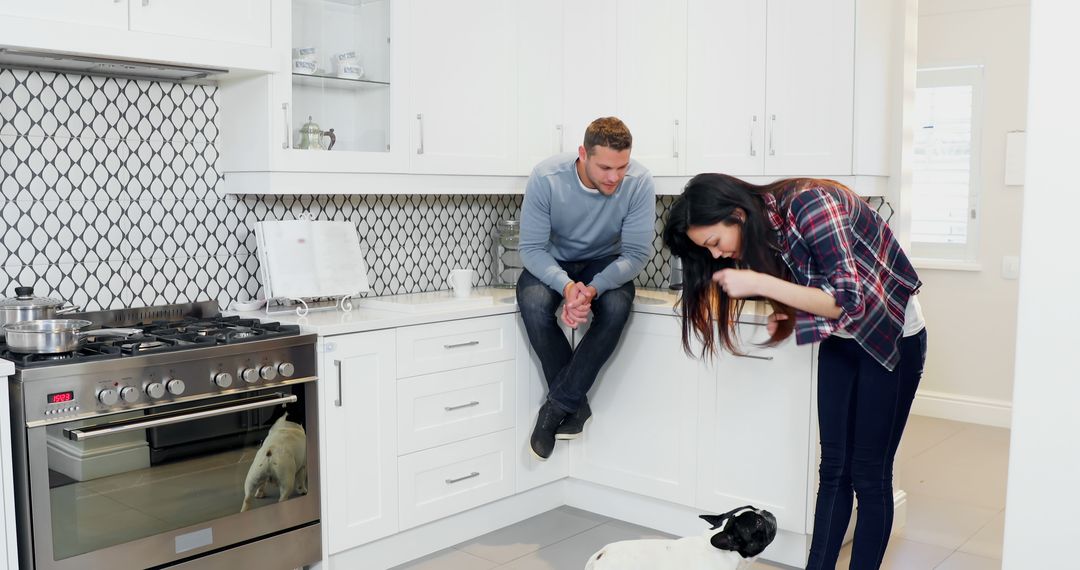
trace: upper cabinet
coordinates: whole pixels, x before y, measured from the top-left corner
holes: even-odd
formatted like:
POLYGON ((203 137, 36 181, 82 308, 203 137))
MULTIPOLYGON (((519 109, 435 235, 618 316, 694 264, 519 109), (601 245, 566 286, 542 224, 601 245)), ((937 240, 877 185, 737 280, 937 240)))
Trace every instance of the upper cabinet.
POLYGON ((91 26, 119 29, 127 29, 128 10, 127 1, 117 2, 113 0, 39 0, 32 2, 17 0, 0 0, 0 17, 16 17, 57 22, 78 23, 91 26))
POLYGON ((0 0, 0 33, 4 46, 19 49, 87 55, 123 60, 139 60, 227 69, 238 73, 275 71, 271 29, 272 4, 283 0, 231 0, 227 2, 212 0, 36 0, 32 2, 13 0, 0 0))
POLYGON ((633 158, 643 163, 655 175, 680 175, 680 149, 685 110, 685 1, 645 2, 638 0, 599 0, 591 2, 520 0, 518 19, 521 31, 518 37, 519 127, 519 174, 527 174, 537 162, 558 152, 577 152, 588 124, 598 117, 616 115, 628 125, 634 137, 633 158))
POLYGON ((412 40, 410 67, 411 89, 409 116, 413 118, 410 166, 413 172, 443 174, 515 174, 517 101, 516 66, 516 3, 503 0, 411 0, 409 23, 412 40))
POLYGON ((853 80, 855 7, 853 0, 768 0, 766 55, 766 154, 765 173, 786 176, 851 174, 853 80))
MULTIPOLYGON (((891 173, 896 90, 901 68, 893 5, 875 0, 679 0, 658 3, 641 0, 457 0, 273 0, 272 38, 288 38, 287 47, 278 46, 277 72, 268 76, 231 78, 221 85, 221 167, 227 193, 520 193, 533 166, 555 153, 577 151, 586 126, 596 117, 616 115, 626 122, 634 136, 633 156, 657 176, 688 176, 712 170, 750 177, 829 176, 851 183, 862 174, 882 180, 891 173)), ((662 192, 678 191, 677 181, 658 185, 662 192)))
POLYGON ((290 193, 357 193, 370 191, 341 174, 364 172, 407 172, 410 146, 407 116, 405 50, 407 3, 390 0, 294 0, 278 7, 273 15, 273 34, 288 39, 287 46, 279 50, 278 72, 267 76, 243 77, 221 81, 219 90, 222 152, 219 166, 224 173, 227 192, 290 193), (329 173, 331 180, 313 180, 309 173, 329 173))
POLYGON ((852 175, 852 112, 854 67, 855 7, 853 0, 727 0, 723 2, 688 0, 687 37, 687 172, 720 171, 738 175, 852 175))
POLYGON ((270 7, 266 0, 232 0, 225 2, 218 0, 129 0, 129 26, 132 31, 215 40, 225 39, 232 43, 262 46, 271 46, 270 23, 270 7))

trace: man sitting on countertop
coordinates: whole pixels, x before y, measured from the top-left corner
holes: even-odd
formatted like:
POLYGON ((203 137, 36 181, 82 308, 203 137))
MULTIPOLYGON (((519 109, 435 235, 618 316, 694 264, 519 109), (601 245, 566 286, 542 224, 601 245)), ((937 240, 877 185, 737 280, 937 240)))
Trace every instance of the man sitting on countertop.
POLYGON ((517 282, 517 300, 531 345, 540 360, 548 388, 547 400, 540 408, 530 443, 533 452, 539 459, 548 459, 557 440, 578 438, 591 414, 586 395, 602 366, 612 354, 627 321, 636 290, 632 282, 651 257, 655 218, 654 184, 648 170, 630 158, 632 138, 627 126, 614 116, 594 120, 586 129, 583 144, 576 152, 556 155, 536 165, 528 180, 522 208, 519 251, 525 268, 517 282), (554 315, 561 301, 565 300, 560 318, 573 329, 586 321, 591 310, 593 316, 591 326, 574 351, 560 329, 554 315))

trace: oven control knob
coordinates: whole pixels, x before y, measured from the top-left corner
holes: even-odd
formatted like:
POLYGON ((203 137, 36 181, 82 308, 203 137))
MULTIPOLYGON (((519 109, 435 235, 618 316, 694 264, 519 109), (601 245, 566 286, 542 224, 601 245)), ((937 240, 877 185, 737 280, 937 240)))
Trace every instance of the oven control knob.
POLYGON ((152 399, 158 399, 162 397, 165 393, 165 387, 162 383, 158 382, 152 382, 146 386, 145 390, 148 396, 152 399))
POLYGON ((222 388, 227 388, 231 386, 233 382, 233 378, 231 374, 227 372, 221 372, 213 375, 213 383, 222 388))
POLYGON ((268 381, 271 381, 277 378, 278 372, 276 367, 271 365, 266 365, 260 368, 259 374, 262 378, 268 381))
POLYGON ((138 401, 140 396, 139 392, 135 387, 126 386, 120 389, 120 395, 123 400, 128 403, 134 403, 138 401))
POLYGON ((251 384, 255 383, 260 379, 259 372, 256 368, 246 368, 241 372, 241 376, 243 380, 247 383, 251 384))
POLYGON ((99 391, 97 395, 98 400, 103 404, 107 406, 115 405, 118 401, 119 395, 116 389, 107 388, 99 391))
POLYGON ((279 364, 277 369, 281 376, 288 377, 292 377, 295 372, 294 364, 287 362, 279 364))
POLYGON ((173 395, 178 396, 184 393, 186 386, 182 380, 178 379, 173 379, 166 382, 166 387, 169 393, 173 395))

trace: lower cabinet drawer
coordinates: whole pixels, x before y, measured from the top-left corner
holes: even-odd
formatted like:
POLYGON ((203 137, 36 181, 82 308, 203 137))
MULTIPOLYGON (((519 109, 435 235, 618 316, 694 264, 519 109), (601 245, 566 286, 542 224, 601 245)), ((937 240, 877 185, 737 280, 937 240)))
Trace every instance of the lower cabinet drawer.
POLYGON ((453 442, 514 427, 515 379, 516 371, 515 360, 397 380, 398 455, 402 455, 453 442))
POLYGON ((514 462, 517 443, 514 428, 402 456, 398 461, 399 493, 399 523, 402 530, 457 513, 514 494, 514 462))

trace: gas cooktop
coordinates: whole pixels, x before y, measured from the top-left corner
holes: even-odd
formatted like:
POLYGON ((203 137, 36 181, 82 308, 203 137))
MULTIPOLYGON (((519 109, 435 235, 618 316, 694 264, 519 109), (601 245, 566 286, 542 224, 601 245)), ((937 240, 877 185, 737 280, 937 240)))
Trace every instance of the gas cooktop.
POLYGON ((144 322, 125 322, 123 318, 145 314, 177 316, 177 311, 168 312, 152 311, 161 308, 131 309, 80 314, 77 318, 87 318, 95 323, 92 328, 117 327, 140 329, 141 333, 125 337, 108 336, 94 337, 91 332, 84 347, 76 351, 56 354, 27 354, 12 352, 0 339, 0 358, 14 362, 17 368, 28 368, 123 358, 223 345, 244 343, 301 334, 298 326, 216 314, 216 302, 210 306, 194 307, 178 320, 148 320, 144 322))

